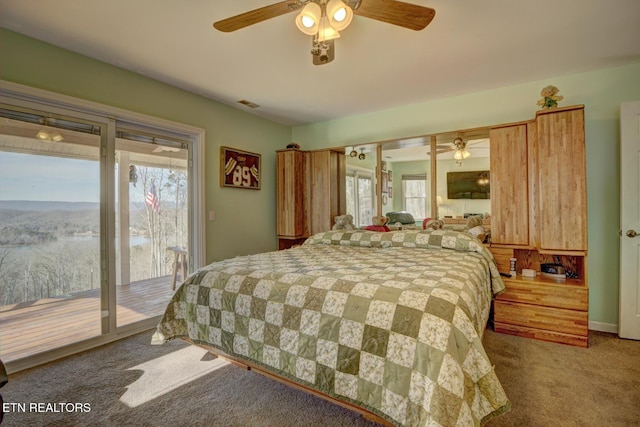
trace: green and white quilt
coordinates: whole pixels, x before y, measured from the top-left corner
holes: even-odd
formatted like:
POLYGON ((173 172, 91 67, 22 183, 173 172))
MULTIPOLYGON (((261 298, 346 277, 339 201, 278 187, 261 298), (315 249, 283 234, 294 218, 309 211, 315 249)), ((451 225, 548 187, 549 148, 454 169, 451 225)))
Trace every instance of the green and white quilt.
POLYGON ((210 264, 190 275, 173 297, 157 329, 155 342, 184 337, 217 348, 230 355, 253 362, 280 376, 316 389, 335 398, 366 408, 398 426, 467 426, 482 425, 491 418, 509 410, 509 402, 482 345, 482 337, 489 315, 491 297, 505 289, 490 252, 475 238, 463 232, 411 230, 382 233, 359 230, 319 233, 309 238, 302 246, 288 250, 240 257, 210 264))

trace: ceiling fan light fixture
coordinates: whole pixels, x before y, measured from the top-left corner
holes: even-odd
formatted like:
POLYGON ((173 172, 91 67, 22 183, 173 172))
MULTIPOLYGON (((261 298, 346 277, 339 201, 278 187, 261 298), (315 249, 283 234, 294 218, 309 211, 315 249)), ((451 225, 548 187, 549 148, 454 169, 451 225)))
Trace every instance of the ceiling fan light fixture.
POLYGON ((339 32, 331 26, 329 19, 326 15, 321 17, 319 28, 317 35, 319 42, 323 42, 334 39, 339 38, 340 36, 339 32))
POLYGON ((295 21, 297 26, 299 30, 305 34, 310 35, 314 35, 318 32, 322 13, 321 7, 317 4, 310 1, 302 10, 297 16, 295 21))
POLYGON ((467 159, 471 154, 468 150, 464 149, 457 149, 454 153, 454 159, 457 160, 467 159))
POLYGON ((453 144, 455 145, 456 149, 453 157, 454 159, 459 161, 463 159, 465 159, 471 156, 471 154, 466 148, 466 144, 462 138, 458 136, 454 139, 453 144))
POLYGON ((329 21, 332 28, 337 31, 341 31, 345 29, 350 23, 353 18, 353 13, 352 9, 345 4, 342 0, 330 0, 326 6, 326 13, 329 18, 329 21))

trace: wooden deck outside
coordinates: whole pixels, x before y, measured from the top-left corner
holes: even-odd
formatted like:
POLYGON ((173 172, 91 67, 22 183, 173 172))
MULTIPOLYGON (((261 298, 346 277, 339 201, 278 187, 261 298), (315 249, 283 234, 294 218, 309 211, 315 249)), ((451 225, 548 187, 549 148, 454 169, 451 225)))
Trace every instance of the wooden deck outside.
MULTIPOLYGON (((0 356, 5 363, 96 336, 101 335, 100 308, 100 289, 95 289, 63 297, 43 299, 24 303, 0 306, 0 356)), ((158 278, 135 282, 125 286, 116 286, 117 313, 117 326, 122 326, 162 314, 174 292, 171 288, 171 275, 158 278)))

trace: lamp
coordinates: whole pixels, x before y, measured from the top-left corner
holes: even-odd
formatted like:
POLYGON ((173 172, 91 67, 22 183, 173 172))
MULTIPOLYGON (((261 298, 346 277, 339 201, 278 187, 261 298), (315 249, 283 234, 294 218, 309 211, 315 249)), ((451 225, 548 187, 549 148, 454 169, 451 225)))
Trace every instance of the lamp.
POLYGON ((309 35, 316 36, 318 42, 322 42, 340 37, 339 31, 345 29, 350 23, 353 17, 353 11, 341 0, 330 0, 325 4, 321 2, 322 6, 318 3, 312 0, 307 3, 295 20, 298 29, 305 34, 309 35))
POLYGON ((310 1, 302 10, 297 16, 295 21, 297 26, 299 30, 305 34, 310 35, 315 35, 318 31, 320 23, 320 19, 322 15, 321 7, 317 4, 310 1))
POLYGON ((353 147, 351 153, 350 151, 349 156, 353 158, 353 157, 357 157, 358 155, 357 150, 356 152, 355 147, 353 147))
POLYGON ((480 186, 484 186, 489 184, 489 179, 486 173, 485 172, 481 172, 478 177, 477 182, 480 186))
POLYGON ((59 142, 63 141, 63 137, 60 133, 56 132, 50 133, 45 130, 41 130, 37 132, 36 137, 39 139, 44 141, 59 142))
POLYGON ((470 157, 471 153, 466 149, 466 143, 460 137, 456 137, 453 142, 456 147, 456 149, 453 156, 454 159, 460 161, 469 157, 470 157))
POLYGON ((330 0, 326 6, 326 13, 329 19, 330 26, 337 31, 341 31, 347 27, 350 23, 353 17, 353 13, 352 9, 345 4, 342 0, 330 0))

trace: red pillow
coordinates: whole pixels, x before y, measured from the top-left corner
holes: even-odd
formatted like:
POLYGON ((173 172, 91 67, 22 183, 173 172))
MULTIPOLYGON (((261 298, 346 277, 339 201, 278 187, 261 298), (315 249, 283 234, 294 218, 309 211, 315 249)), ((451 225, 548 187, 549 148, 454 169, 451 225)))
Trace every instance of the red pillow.
POLYGON ((432 219, 430 218, 425 218, 423 221, 422 225, 423 229, 426 229, 426 224, 432 219))

